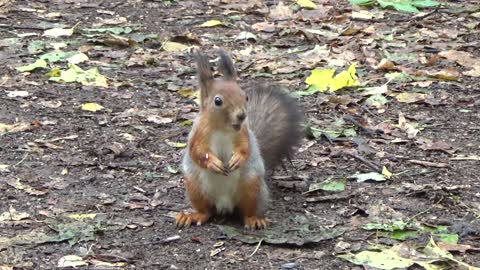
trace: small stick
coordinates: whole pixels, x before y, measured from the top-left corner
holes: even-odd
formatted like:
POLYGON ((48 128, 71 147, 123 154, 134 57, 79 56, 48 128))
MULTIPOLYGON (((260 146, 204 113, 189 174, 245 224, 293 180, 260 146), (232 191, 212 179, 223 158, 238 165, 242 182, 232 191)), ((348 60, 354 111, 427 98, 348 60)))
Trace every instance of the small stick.
POLYGON ((260 246, 264 239, 262 238, 261 238, 257 245, 255 249, 248 257, 249 258, 253 256, 258 250, 260 246))

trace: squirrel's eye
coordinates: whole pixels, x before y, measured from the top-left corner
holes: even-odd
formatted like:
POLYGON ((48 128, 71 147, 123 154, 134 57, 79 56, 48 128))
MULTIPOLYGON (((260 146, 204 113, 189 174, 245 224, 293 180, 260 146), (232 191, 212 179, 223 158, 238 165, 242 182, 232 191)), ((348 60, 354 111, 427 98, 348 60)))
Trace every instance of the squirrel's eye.
POLYGON ((246 97, 246 101, 248 102, 249 101, 249 97, 247 95, 246 97))
POLYGON ((222 106, 223 102, 222 98, 218 96, 217 95, 214 99, 214 102, 216 106, 222 106))

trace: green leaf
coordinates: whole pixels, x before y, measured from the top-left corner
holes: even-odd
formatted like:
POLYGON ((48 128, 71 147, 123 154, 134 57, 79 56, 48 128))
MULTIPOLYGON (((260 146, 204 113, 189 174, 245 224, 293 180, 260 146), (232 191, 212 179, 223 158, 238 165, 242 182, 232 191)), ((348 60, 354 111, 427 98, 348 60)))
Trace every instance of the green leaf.
POLYGON ((343 191, 345 190, 346 183, 346 179, 335 179, 329 178, 324 181, 319 183, 313 183, 309 186, 309 190, 305 193, 308 193, 320 190, 336 192, 343 191))
POLYGON ((444 233, 440 233, 438 234, 434 234, 434 236, 438 238, 440 241, 453 244, 457 244, 459 239, 459 235, 457 234, 450 234, 444 233))
POLYGON ((244 230, 238 229, 232 226, 222 225, 218 226, 222 232, 226 234, 228 238, 238 240, 245 243, 252 244, 258 243, 261 240, 267 244, 278 245, 291 245, 302 246, 302 245, 318 243, 322 241, 336 238, 342 235, 345 231, 344 229, 336 228, 319 228, 311 225, 318 221, 301 215, 275 223, 263 230, 257 231, 244 230))
POLYGON ((413 5, 420 8, 433 7, 438 6, 439 4, 439 2, 431 0, 416 0, 418 1, 413 1, 411 2, 412 4, 413 5))
POLYGON ((30 55, 31 54, 36 54, 42 51, 45 47, 45 42, 44 42, 40 40, 34 40, 30 42, 29 43, 27 49, 30 55))
POLYGON ((56 51, 52 52, 49 52, 44 54, 40 56, 40 59, 47 60, 51 63, 59 62, 60 61, 64 61, 68 58, 73 56, 79 53, 80 52, 74 51, 70 51, 66 52, 62 51, 56 51))
POLYGON ((379 230, 388 231, 392 232, 398 230, 403 230, 407 228, 409 224, 401 220, 397 220, 389 224, 379 223, 372 223, 364 224, 362 227, 363 229, 368 230, 379 230))
POLYGON ((342 255, 338 256, 338 257, 349 261, 357 265, 365 265, 376 268, 381 269, 394 269, 405 268, 409 267, 414 264, 413 260, 401 257, 392 250, 385 250, 381 252, 367 251, 363 251, 359 253, 355 254, 350 254, 342 255))
POLYGON ((397 231, 390 232, 386 232, 381 234, 381 236, 382 236, 398 240, 403 241, 409 239, 417 238, 419 234, 418 232, 410 230, 395 230, 397 231))
POLYGON ((101 75, 96 67, 86 70, 84 70, 78 66, 74 64, 69 64, 69 69, 65 70, 54 69, 47 74, 51 76, 49 80, 60 82, 67 82, 65 83, 78 82, 84 84, 82 85, 87 85, 103 87, 108 87, 107 78, 101 75))
POLYGON ((41 59, 37 59, 34 63, 25 66, 17 67, 16 69, 17 71, 22 72, 31 71, 40 68, 45 68, 47 67, 47 63, 45 60, 41 59))

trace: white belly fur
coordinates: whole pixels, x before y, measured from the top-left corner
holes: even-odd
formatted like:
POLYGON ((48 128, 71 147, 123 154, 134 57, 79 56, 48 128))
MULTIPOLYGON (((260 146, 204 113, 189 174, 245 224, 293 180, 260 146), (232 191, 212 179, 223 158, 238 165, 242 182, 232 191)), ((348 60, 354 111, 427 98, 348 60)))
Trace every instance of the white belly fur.
MULTIPOLYGON (((230 172, 228 176, 221 175, 207 170, 201 170, 199 180, 204 183, 201 184, 203 191, 211 201, 215 203, 216 208, 219 213, 228 213, 232 212, 235 206, 235 196, 240 179, 240 169, 230 172)), ((233 147, 234 147, 232 139, 234 136, 229 132, 219 131, 212 134, 210 146, 212 146, 211 151, 227 166, 230 159, 233 153, 233 147)))

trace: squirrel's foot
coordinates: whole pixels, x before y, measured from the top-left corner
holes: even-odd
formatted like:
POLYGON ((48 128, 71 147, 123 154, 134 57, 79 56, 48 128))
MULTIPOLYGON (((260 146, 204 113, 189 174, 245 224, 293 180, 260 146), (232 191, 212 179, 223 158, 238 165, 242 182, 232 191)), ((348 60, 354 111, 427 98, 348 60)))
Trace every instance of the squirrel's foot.
POLYGON ((202 213, 187 213, 181 212, 176 216, 175 220, 176 226, 177 228, 190 227, 192 223, 198 226, 202 225, 203 224, 208 220, 210 216, 208 214, 202 213))
POLYGON ((254 229, 264 229, 273 222, 270 219, 266 218, 261 218, 254 216, 250 216, 252 217, 246 217, 244 218, 245 228, 253 230, 254 229))

